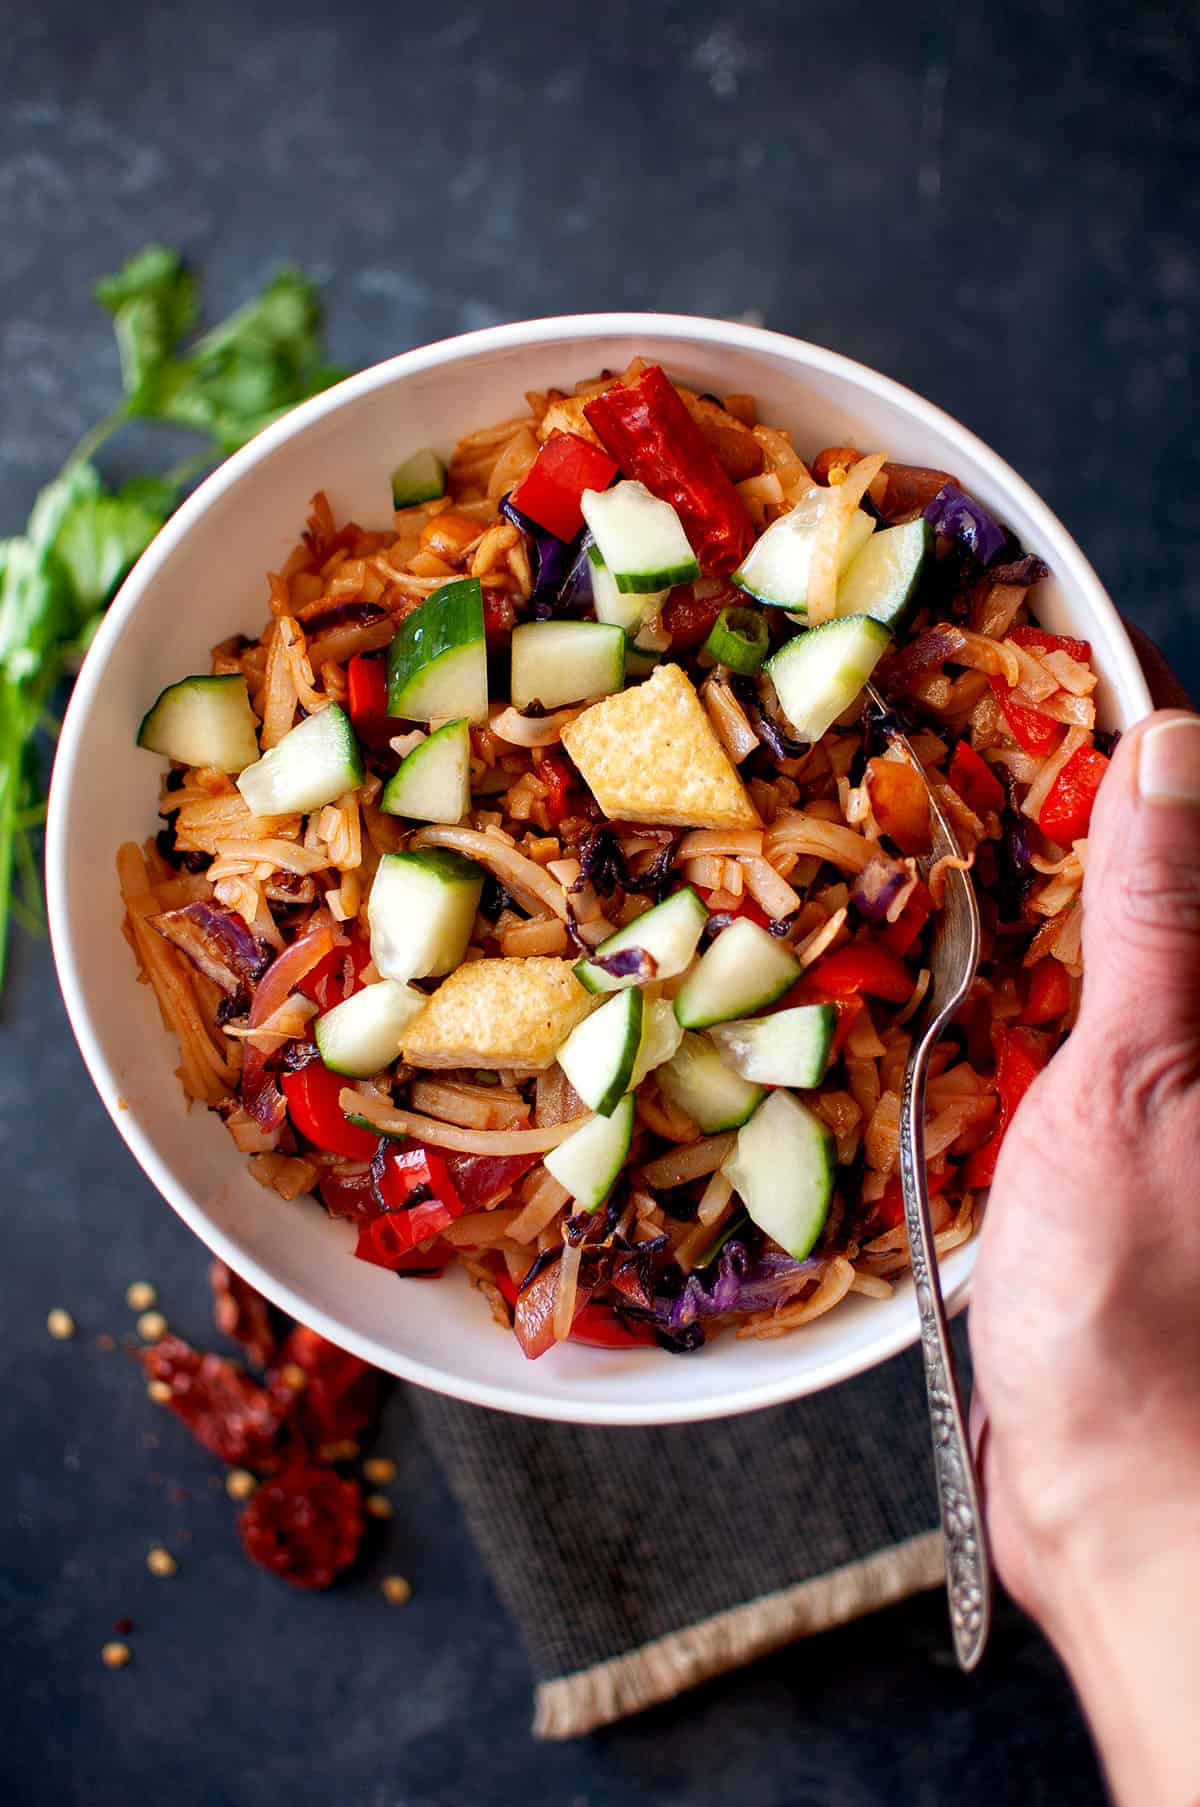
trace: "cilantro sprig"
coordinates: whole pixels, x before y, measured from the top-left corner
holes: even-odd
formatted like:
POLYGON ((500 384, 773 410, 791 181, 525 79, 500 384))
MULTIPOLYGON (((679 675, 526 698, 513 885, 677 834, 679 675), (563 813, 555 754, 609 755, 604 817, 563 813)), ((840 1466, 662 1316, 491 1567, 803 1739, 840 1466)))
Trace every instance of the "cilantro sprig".
POLYGON ((78 665, 115 590, 202 470, 232 452, 280 415, 346 374, 327 363, 322 341, 320 304, 313 284, 297 270, 286 269, 227 320, 193 338, 199 315, 199 286, 178 251, 155 244, 98 283, 95 296, 112 317, 121 360, 123 399, 88 433, 35 502, 23 534, 0 542, 0 987, 3 982, 10 916, 35 932, 44 920, 37 837, 46 815, 40 737, 56 728, 48 708, 57 685, 78 665), (107 488, 92 460, 101 446, 126 423, 143 419, 188 428, 204 437, 197 455, 164 472, 139 475, 115 489, 107 488))

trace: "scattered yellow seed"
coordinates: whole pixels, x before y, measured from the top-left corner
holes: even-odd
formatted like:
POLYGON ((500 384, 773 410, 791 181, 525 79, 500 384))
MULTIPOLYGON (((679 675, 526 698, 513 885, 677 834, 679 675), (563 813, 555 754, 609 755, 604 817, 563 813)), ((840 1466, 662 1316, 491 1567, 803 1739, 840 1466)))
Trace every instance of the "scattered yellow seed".
POLYGON ((364 1462, 363 1471, 365 1478, 370 1482, 377 1485, 386 1485, 396 1478, 396 1464, 391 1459, 383 1457, 373 1457, 364 1462))
POLYGON ((147 1391, 149 1398, 155 1403, 161 1405, 169 1403, 172 1397, 172 1390, 169 1384, 164 1381, 155 1379, 148 1384, 147 1391))
POLYGON ((132 1310, 139 1313, 147 1311, 157 1303, 157 1293, 153 1285, 140 1281, 129 1284, 125 1294, 126 1305, 132 1310))
POLYGON ((132 1654, 128 1645, 119 1641, 110 1641, 103 1645, 100 1655, 102 1662, 107 1668, 115 1670, 124 1666, 130 1662, 132 1654))
POLYGON ((360 1452, 360 1445, 356 1440, 346 1439, 319 1446, 319 1457, 322 1462, 328 1464, 347 1463, 356 1460, 360 1452))
POLYGON ((47 1315, 46 1324, 50 1336, 56 1340, 68 1340, 76 1334, 76 1324, 70 1313, 61 1308, 52 1308, 47 1315))
POLYGON ((147 1557, 147 1567, 153 1575, 164 1578, 176 1575, 178 1568, 178 1563, 168 1550, 160 1546, 156 1546, 149 1551, 147 1557))
POLYGON ((407 1603, 411 1599, 413 1591, 411 1583, 407 1578, 399 1575, 388 1575, 381 1581, 381 1590, 388 1603, 399 1605, 407 1603))
POLYGON ((226 1476, 225 1489, 231 1499, 242 1501, 249 1499, 256 1489, 258 1484, 254 1475, 245 1469, 235 1468, 226 1476))
POLYGON ((139 1335, 144 1341, 153 1343, 162 1339, 167 1333, 169 1327, 166 1319, 161 1312, 152 1310, 143 1312, 138 1318, 136 1327, 139 1335))
POLYGON ((391 1502, 384 1494, 372 1493, 366 1497, 364 1504, 366 1512, 372 1517, 383 1520, 390 1519, 393 1515, 393 1507, 391 1502))
POLYGON ((285 1385, 293 1391, 299 1391, 305 1387, 307 1380, 307 1375, 304 1369, 295 1363, 287 1363, 281 1369, 280 1376, 285 1385))

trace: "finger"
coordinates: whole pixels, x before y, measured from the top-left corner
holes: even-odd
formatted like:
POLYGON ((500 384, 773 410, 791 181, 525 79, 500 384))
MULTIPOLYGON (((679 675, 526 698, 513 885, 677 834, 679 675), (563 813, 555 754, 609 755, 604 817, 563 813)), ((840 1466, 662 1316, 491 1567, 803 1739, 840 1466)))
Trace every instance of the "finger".
POLYGON ((1098 798, 1089 835, 1084 893, 1084 1025, 1104 1035, 1113 1051, 1143 1048, 1151 1039, 1166 1051, 1200 1052, 1200 715, 1168 710, 1147 718, 1122 738, 1098 798))
POLYGON ((988 1415, 986 1401, 976 1380, 972 1389, 968 1417, 968 1437, 977 1471, 981 1468, 981 1454, 988 1425, 988 1415))
POLYGON ((1147 680, 1155 706, 1159 709, 1187 709, 1192 706, 1191 698, 1159 647, 1145 633, 1129 620, 1123 618, 1126 630, 1131 639, 1147 680))

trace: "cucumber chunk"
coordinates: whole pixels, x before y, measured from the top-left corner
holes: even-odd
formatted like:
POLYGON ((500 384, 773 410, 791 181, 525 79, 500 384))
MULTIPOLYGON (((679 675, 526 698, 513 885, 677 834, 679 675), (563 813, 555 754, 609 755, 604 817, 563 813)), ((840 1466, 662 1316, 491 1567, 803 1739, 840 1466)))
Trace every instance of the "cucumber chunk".
POLYGON ((385 812, 424 822, 457 825, 470 808, 470 732, 465 719, 444 724, 406 756, 382 792, 379 807, 385 812))
POLYGON ((825 1224, 834 1187, 836 1145, 831 1131, 815 1114, 786 1090, 774 1091, 751 1120, 739 1132, 735 1145, 722 1164, 722 1171, 741 1198, 751 1219, 795 1259, 803 1259, 811 1252, 825 1224))
POLYGON ((763 1085, 814 1088, 820 1084, 827 1068, 837 1023, 837 1011, 831 1003, 796 1006, 761 1018, 728 1021, 714 1026, 710 1035, 727 1063, 745 1078, 763 1085))
MULTIPOLYGON (((693 958, 709 914, 695 891, 685 887, 638 917, 598 945, 594 955, 606 957, 640 948, 651 957, 655 967, 651 977, 665 979, 685 970, 693 958)), ((641 983, 647 975, 637 973, 614 975, 598 965, 594 957, 579 961, 573 970, 585 988, 593 992, 616 991, 641 983)))
POLYGON ((630 1086, 642 1039, 643 1005, 641 993, 635 988, 615 994, 598 1010, 578 1024, 558 1051, 557 1062, 580 1098, 601 1116, 609 1116, 630 1086))
POLYGON ((322 1062, 333 1071, 354 1078, 370 1078, 397 1060, 402 1032, 428 1001, 423 993, 389 978, 365 987, 316 1019, 313 1031, 322 1062))
POLYGON ((136 744, 185 765, 210 767, 234 775, 259 759, 258 724, 250 705, 246 682, 242 675, 191 675, 164 689, 140 723, 136 744))
POLYGON ((836 603, 836 616, 868 616, 894 629, 916 592, 935 542, 932 527, 921 518, 875 533, 848 566, 839 580, 836 603))
POLYGON ((401 622, 388 649, 388 714, 393 717, 428 722, 462 718, 470 722, 485 722, 488 711, 487 665, 480 579, 467 577, 444 584, 401 622))
MULTIPOLYGON (((806 607, 813 538, 827 491, 818 490, 807 494, 793 510, 774 521, 756 541, 740 567, 732 575, 732 582, 763 603, 803 614, 806 607)), ((844 571, 872 536, 874 525, 873 519, 859 508, 848 518, 838 556, 838 573, 844 571)))
POLYGON ((668 1000, 659 999, 644 1002, 642 1035, 633 1072, 629 1084, 629 1090, 635 1090, 649 1073, 673 1057, 682 1040, 683 1030, 675 1015, 673 1004, 668 1000))
POLYGON ((691 581, 700 575, 698 563, 674 507, 653 495, 641 482, 624 479, 606 491, 584 490, 581 499, 582 513, 619 592, 641 595, 691 581))
POLYGON ((832 620, 793 637, 763 667, 774 682, 782 710, 798 739, 814 743, 855 700, 890 644, 889 629, 868 616, 851 616, 832 620))
POLYGON ((624 687, 625 632, 619 626, 585 621, 544 621, 521 624, 512 633, 510 691, 513 706, 520 711, 536 700, 549 711, 570 703, 589 701, 617 692, 624 687))
POLYGON ((620 591, 597 546, 591 543, 586 550, 590 566, 594 612, 598 622, 619 626, 631 637, 636 635, 646 621, 658 611, 669 592, 665 589, 651 591, 644 594, 620 591))
POLYGON ((368 910, 372 958, 381 975, 399 981, 447 974, 461 963, 473 927, 485 876, 482 867, 451 850, 426 849, 386 854, 381 860, 369 895, 368 910))
POLYGON ((705 1135, 740 1127, 757 1111, 765 1095, 762 1087, 747 1081, 725 1064, 709 1037, 688 1032, 684 1034, 680 1046, 672 1059, 656 1069, 657 1082, 666 1096, 690 1117, 705 1135))
POLYGON ((803 970, 791 952, 759 925, 740 917, 723 930, 705 953, 675 998, 675 1015, 685 1028, 698 1029, 744 1015, 772 1004, 796 983, 803 970))
POLYGON ((632 1095, 627 1093, 608 1117, 595 1115, 544 1157, 544 1166, 570 1194, 580 1211, 594 1211, 602 1205, 620 1174, 628 1155, 634 1124, 634 1103, 632 1095))
POLYGON ((391 480, 393 507, 400 510, 439 498, 444 495, 446 484, 446 465, 431 448, 423 448, 413 454, 393 472, 391 480))
POLYGON ((263 817, 312 812, 361 784, 365 775, 360 752, 348 717, 339 706, 332 704, 301 722, 255 763, 242 771, 236 783, 253 814, 263 817))

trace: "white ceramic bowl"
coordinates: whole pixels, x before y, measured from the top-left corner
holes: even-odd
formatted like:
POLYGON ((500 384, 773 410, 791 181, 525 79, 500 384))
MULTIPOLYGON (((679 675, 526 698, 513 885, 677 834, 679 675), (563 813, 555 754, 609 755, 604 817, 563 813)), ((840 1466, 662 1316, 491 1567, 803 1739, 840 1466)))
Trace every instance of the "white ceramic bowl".
MULTIPOLYGON (((562 1347, 529 1364, 457 1273, 435 1283, 402 1280, 352 1259, 350 1227, 331 1221, 313 1199, 289 1204, 257 1186, 217 1117, 186 1108, 174 1073, 178 1057, 121 936, 114 854, 119 843, 154 831, 161 761, 134 747, 135 724, 165 684, 207 666, 209 647, 235 630, 257 631, 267 612, 265 572, 280 565, 301 529, 310 495, 325 488, 337 517, 386 526, 390 517, 389 473, 402 454, 427 443, 446 450, 466 431, 520 411, 524 390, 560 386, 643 353, 701 391, 754 393, 764 420, 791 428, 802 455, 836 442, 886 450, 893 459, 949 469, 1056 574, 1038 595, 1048 626, 1090 638, 1102 676, 1100 716, 1109 727, 1127 726, 1151 706, 1141 671, 1108 596, 1063 525, 1002 460, 945 414, 887 378, 831 352, 759 329, 688 317, 613 314, 522 322, 467 335, 390 359, 302 406, 227 462, 180 509, 126 581, 86 659, 62 731, 51 796, 46 852, 50 919, 61 987, 83 1055, 112 1119, 148 1176, 200 1238, 279 1306, 385 1370, 469 1401, 544 1418, 618 1424, 672 1423, 759 1408, 820 1389, 874 1365, 916 1339, 914 1299, 904 1286, 887 1303, 855 1298, 797 1335, 764 1342, 723 1338, 691 1357, 562 1347)), ((947 1258, 943 1276, 951 1304, 965 1302, 976 1252, 969 1244, 947 1258)))

